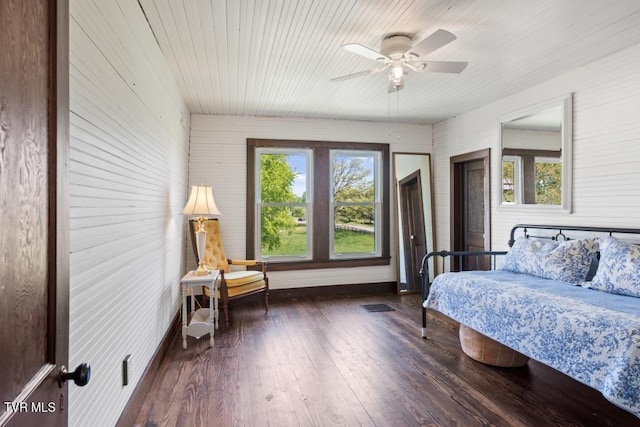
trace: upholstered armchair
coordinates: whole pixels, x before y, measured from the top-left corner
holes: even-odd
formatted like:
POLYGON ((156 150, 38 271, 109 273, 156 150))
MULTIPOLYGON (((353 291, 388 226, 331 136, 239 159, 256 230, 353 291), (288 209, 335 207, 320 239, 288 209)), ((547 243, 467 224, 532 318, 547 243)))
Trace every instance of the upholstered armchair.
MULTIPOLYGON (((222 301, 226 327, 229 323, 228 304, 230 300, 237 299, 259 293, 264 293, 265 312, 268 312, 268 305, 269 283, 267 275, 267 263, 255 260, 234 260, 226 258, 220 232, 220 225, 218 219, 208 219, 203 222, 207 232, 206 247, 204 254, 204 268, 220 270, 221 281, 219 299, 222 301), (239 270, 231 270, 230 266, 239 266, 239 270), (256 267, 260 269, 252 270, 247 267, 256 267)), ((196 257, 198 257, 194 239, 196 224, 196 220, 189 221, 191 237, 196 257)), ((211 291, 208 287, 204 287, 204 292, 207 297, 211 291)))

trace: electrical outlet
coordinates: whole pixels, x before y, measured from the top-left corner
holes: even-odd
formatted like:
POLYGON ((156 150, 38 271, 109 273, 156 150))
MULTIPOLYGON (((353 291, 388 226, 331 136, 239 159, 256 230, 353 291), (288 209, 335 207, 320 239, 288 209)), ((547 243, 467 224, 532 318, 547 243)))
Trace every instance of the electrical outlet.
POLYGON ((129 353, 124 359, 122 363, 122 374, 123 386, 127 386, 129 382, 129 371, 131 367, 131 356, 129 353))

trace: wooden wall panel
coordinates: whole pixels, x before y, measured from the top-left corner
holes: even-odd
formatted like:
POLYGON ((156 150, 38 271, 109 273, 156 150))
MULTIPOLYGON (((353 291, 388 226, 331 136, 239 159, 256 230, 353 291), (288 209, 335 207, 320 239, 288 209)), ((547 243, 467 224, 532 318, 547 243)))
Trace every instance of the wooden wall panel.
POLYGON ((509 230, 515 223, 539 223, 600 226, 640 227, 637 213, 640 206, 640 169, 636 166, 640 160, 640 123, 637 118, 640 107, 640 45, 636 45, 522 92, 446 121, 434 125, 434 172, 436 209, 439 249, 449 249, 449 160, 451 156, 485 148, 492 148, 491 204, 492 208, 492 248, 506 250, 509 230), (573 214, 549 214, 498 210, 498 185, 496 177, 500 163, 498 117, 559 96, 573 91, 573 136, 573 214))
POLYGON ((137 2, 123 0, 104 2, 73 0, 70 6, 70 124, 71 141, 70 190, 70 247, 70 366, 86 361, 91 364, 93 372, 91 384, 83 389, 70 387, 70 425, 114 425, 178 309, 179 301, 179 280, 184 270, 184 218, 179 214, 187 198, 187 185, 189 113, 137 2), (127 354, 131 355, 130 385, 122 387, 121 362, 127 354))
MULTIPOLYGON (((221 230, 227 257, 246 257, 246 138, 321 140, 390 143, 390 151, 430 153, 431 149, 431 126, 389 124, 366 122, 322 120, 193 115, 192 120, 190 167, 189 178, 191 184, 203 183, 212 186, 216 202, 223 214, 221 221, 221 230)), ((395 256, 397 247, 394 209, 391 205, 391 264, 387 266, 278 272, 271 273, 270 286, 274 289, 357 283, 397 281, 395 256)), ((195 267, 190 241, 187 242, 188 266, 195 267)), ((391 198, 395 198, 393 190, 391 198)))

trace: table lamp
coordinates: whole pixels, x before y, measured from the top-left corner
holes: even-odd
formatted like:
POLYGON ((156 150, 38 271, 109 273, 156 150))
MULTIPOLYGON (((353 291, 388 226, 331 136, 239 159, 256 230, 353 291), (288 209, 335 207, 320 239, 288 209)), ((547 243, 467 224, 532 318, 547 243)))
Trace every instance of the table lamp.
POLYGON ((197 228, 195 233, 196 239, 196 244, 198 260, 198 267, 194 274, 198 276, 207 275, 208 271, 204 267, 204 252, 206 245, 206 237, 207 233, 204 227, 204 221, 206 217, 220 218, 222 215, 215 203, 212 192, 212 187, 201 186, 192 186, 189 198, 182 212, 183 215, 194 217, 197 221, 197 228))

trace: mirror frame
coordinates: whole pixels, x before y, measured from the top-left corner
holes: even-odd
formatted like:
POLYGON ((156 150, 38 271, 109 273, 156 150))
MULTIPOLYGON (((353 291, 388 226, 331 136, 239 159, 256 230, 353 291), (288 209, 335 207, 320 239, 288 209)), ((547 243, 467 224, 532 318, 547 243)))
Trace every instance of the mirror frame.
MULTIPOLYGON (((426 248, 420 259, 430 251, 435 250, 435 233, 433 185, 433 178, 431 157, 431 153, 417 152, 392 152, 392 174, 394 185, 394 203, 396 243, 397 294, 417 293, 422 291, 421 282, 416 289, 409 289, 403 290, 401 286, 402 274, 402 270, 404 267, 404 252, 402 234, 402 224, 400 221, 400 182, 404 179, 410 176, 419 170, 421 178, 424 226, 426 248), (399 156, 419 156, 424 158, 424 165, 428 170, 421 166, 418 170, 412 171, 406 176, 398 177, 398 163, 399 156), (424 188, 424 184, 428 185, 427 189, 424 188)), ((431 276, 433 276, 433 268, 430 264, 429 271, 431 276)))
POLYGON ((572 164, 573 126, 572 93, 563 96, 546 101, 503 116, 499 117, 498 122, 499 141, 498 160, 499 170, 496 174, 498 203, 498 209, 508 211, 529 211, 537 213, 572 213, 572 182, 573 168, 572 164), (561 145, 562 179, 562 201, 561 205, 544 205, 513 203, 503 203, 502 179, 503 173, 503 124, 518 119, 524 118, 554 107, 562 106, 561 145))

